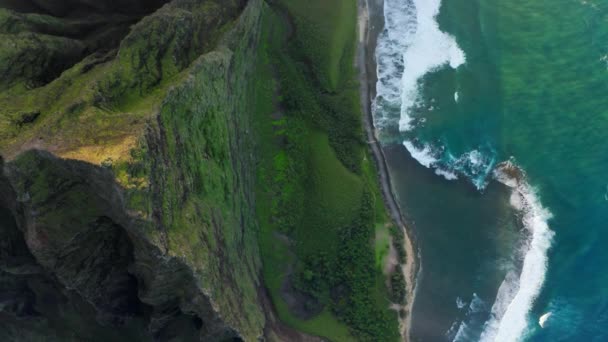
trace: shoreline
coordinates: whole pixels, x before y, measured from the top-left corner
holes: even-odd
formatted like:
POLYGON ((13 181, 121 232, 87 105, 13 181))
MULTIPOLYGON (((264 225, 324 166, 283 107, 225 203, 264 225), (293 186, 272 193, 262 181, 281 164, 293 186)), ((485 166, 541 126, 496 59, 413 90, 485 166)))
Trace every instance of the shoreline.
POLYGON ((376 94, 375 88, 377 79, 375 57, 375 49, 378 37, 384 25, 383 0, 358 0, 358 31, 356 64, 359 70, 361 107, 364 114, 363 118, 367 141, 376 165, 382 193, 385 204, 390 214, 392 221, 404 231, 404 247, 406 251, 406 264, 400 265, 406 282, 406 305, 395 305, 395 309, 399 310, 403 309, 406 313, 403 317, 399 316, 400 332, 404 341, 409 341, 413 303, 415 296, 415 287, 419 265, 418 255, 415 250, 409 230, 394 194, 389 172, 382 146, 377 137, 373 121, 372 102, 376 94))

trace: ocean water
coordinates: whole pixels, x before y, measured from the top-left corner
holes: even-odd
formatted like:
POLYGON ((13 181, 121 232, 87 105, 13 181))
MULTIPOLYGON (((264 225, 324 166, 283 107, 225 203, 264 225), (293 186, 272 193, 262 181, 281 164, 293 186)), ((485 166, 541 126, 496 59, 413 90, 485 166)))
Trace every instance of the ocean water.
POLYGON ((413 309, 412 336, 414 341, 608 341, 608 248, 603 248, 608 238, 608 1, 590 0, 384 0, 385 28, 379 38, 376 53, 378 72, 377 96, 373 106, 375 123, 383 142, 397 197, 412 226, 422 265, 413 309))

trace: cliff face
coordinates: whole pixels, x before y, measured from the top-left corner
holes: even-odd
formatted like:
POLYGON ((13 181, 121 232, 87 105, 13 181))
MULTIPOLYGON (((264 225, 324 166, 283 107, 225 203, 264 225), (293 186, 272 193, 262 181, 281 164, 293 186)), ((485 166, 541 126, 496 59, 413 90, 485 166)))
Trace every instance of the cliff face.
POLYGON ((265 325, 257 297, 258 278, 260 263, 256 237, 257 226, 255 218, 253 189, 255 176, 253 138, 250 132, 251 119, 250 88, 259 33, 261 1, 252 1, 233 30, 225 36, 218 49, 196 60, 187 80, 171 90, 162 105, 155 124, 150 126, 146 138, 145 149, 151 158, 142 162, 147 165, 150 199, 149 214, 159 229, 149 235, 157 235, 156 243, 169 254, 182 259, 197 275, 201 286, 206 289, 224 318, 233 325, 240 327, 250 340, 265 325))
MULTIPOLYGON (((259 39, 262 1, 220 1, 174 0, 132 28, 114 53, 74 53, 74 66, 65 65, 43 82, 28 82, 25 87, 15 86, 23 80, 39 80, 26 70, 12 70, 14 77, 7 79, 0 100, 0 151, 11 159, 1 166, 0 186, 0 336, 4 340, 32 340, 43 336, 49 340, 194 340, 215 341, 235 339, 254 340, 262 336, 266 318, 258 294, 260 261, 257 246, 253 192, 255 169, 251 135, 250 80, 259 39)), ((8 9, 1 12, 23 24, 41 19, 66 23, 72 13, 52 1, 1 2, 8 9), (33 9, 39 14, 22 14, 33 9)), ((80 1, 83 10, 116 11, 114 3, 80 1)), ((139 1, 124 1, 140 16, 151 8, 138 7, 139 1)), ((25 39, 20 32, 7 33, 6 25, 4 33, 14 39, 25 39)), ((87 39, 73 43, 86 51, 87 39)), ((26 28, 33 38, 41 29, 26 28)), ((0 47, 0 57, 12 53, 0 47)))
POLYGON ((197 288, 191 271, 177 260, 164 256, 141 232, 141 226, 145 223, 131 217, 125 211, 121 192, 108 170, 81 162, 60 160, 45 152, 29 151, 5 167, 4 193, 14 194, 4 205, 5 221, 9 223, 3 231, 10 248, 4 249, 3 264, 3 284, 7 291, 20 293, 17 297, 4 298, 3 313, 10 319, 2 321, 7 340, 31 339, 47 335, 56 339, 96 339, 95 331, 111 326, 126 330, 133 330, 136 335, 146 335, 146 330, 132 326, 135 322, 144 327, 147 323, 150 337, 164 338, 172 335, 180 324, 190 329, 190 336, 198 328, 202 337, 236 336, 235 332, 220 321, 207 299, 197 288), (65 319, 65 315, 79 318, 74 320, 65 319), (12 322, 10 318, 22 318, 12 322), (90 325, 97 329, 86 329, 90 325))

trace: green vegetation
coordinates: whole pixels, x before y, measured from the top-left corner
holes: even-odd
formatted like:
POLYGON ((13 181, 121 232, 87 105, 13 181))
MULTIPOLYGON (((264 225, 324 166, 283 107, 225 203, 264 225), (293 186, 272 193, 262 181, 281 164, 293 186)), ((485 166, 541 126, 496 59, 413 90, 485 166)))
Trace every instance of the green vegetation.
MULTIPOLYGON (((51 68, 51 75, 19 64, 0 84, 0 152, 13 156, 32 145, 66 158, 83 160, 110 169, 123 189, 129 214, 141 222, 141 233, 165 256, 187 267, 224 322, 249 341, 261 335, 265 319, 258 296, 259 286, 267 286, 280 320, 302 331, 334 341, 396 341, 399 337, 396 312, 389 310, 390 301, 403 292, 402 277, 392 276, 389 290, 383 269, 392 238, 399 242, 400 230, 390 225, 378 186, 376 172, 363 139, 357 75, 354 65, 357 2, 346 0, 251 0, 242 14, 243 1, 172 1, 125 32, 118 47, 81 56, 79 41, 45 37, 36 48, 44 50, 50 63, 67 54, 73 58, 51 68)), ((20 16, 0 10, 0 36, 11 38, 0 43, 0 60, 37 64, 7 49, 11 42, 23 43, 28 49, 34 44, 21 35, 45 25, 78 31, 79 21, 66 22, 50 16, 20 16)), ((25 154, 19 162, 40 173, 30 200, 35 201, 48 196, 49 175, 58 171, 38 165, 25 154)), ((96 204, 82 191, 82 198, 69 198, 84 207, 74 211, 50 212, 48 218, 60 223, 68 217, 84 218, 96 204)), ((186 310, 197 311, 201 302, 186 310)), ((400 261, 406 256, 398 249, 400 261)))
MULTIPOLYGON (((0 152, 17 155, 24 145, 34 141, 35 147, 47 149, 62 156, 87 161, 112 170, 123 188, 128 211, 149 245, 139 246, 161 254, 165 261, 174 263, 174 268, 194 277, 192 289, 172 288, 174 283, 158 279, 185 312, 198 314, 212 334, 215 325, 232 329, 246 340, 255 340, 262 335, 265 319, 258 295, 261 263, 256 236, 257 226, 254 202, 254 164, 249 91, 254 66, 250 58, 256 51, 259 39, 262 0, 251 0, 244 9, 245 1, 215 1, 182 0, 172 2, 135 25, 122 41, 118 50, 103 54, 93 53, 69 68, 49 83, 32 88, 17 86, 0 93, 0 152), (213 322, 212 310, 221 319, 213 322)), ((60 227, 81 228, 100 212, 95 193, 84 187, 82 191, 69 192, 69 203, 79 203, 73 208, 51 210, 44 218, 60 227)), ((22 154, 18 161, 37 175, 31 198, 34 202, 48 197, 50 185, 54 190, 65 184, 54 184, 52 174, 65 172, 34 164, 31 154, 22 154)), ((94 174, 75 181, 75 185, 99 182, 99 177, 94 174)), ((59 238, 68 232, 59 230, 50 232, 59 238)), ((179 273, 174 282, 186 281, 179 273)), ((0 60, 4 50, 12 57, 0 43, 0 60)), ((114 184, 108 178, 108 188, 114 184)))
POLYGON ((300 47, 299 51, 305 56, 304 62, 308 63, 311 67, 323 88, 327 91, 335 91, 340 88, 342 82, 352 80, 352 73, 347 69, 352 69, 355 29, 357 14, 357 8, 356 1, 346 0, 333 0, 329 1, 317 0, 308 1, 290 0, 276 1, 288 9, 295 23, 297 34, 296 38, 300 47))
MULTIPOLYGON (((138 158, 132 156, 129 180, 148 179, 150 186, 144 190, 147 194, 145 206, 139 209, 155 220, 162 230, 154 229, 147 232, 149 236, 155 236, 168 253, 183 260, 197 276, 199 284, 207 291, 227 322, 236 328, 246 340, 255 340, 262 331, 265 318, 259 303, 257 290, 261 265, 256 237, 257 225, 253 196, 255 183, 253 176, 254 163, 253 136, 248 134, 251 129, 251 112, 247 107, 251 100, 248 95, 255 65, 247 58, 255 53, 259 37, 262 1, 253 1, 227 33, 223 34, 216 49, 199 57, 189 68, 188 77, 177 86, 169 90, 161 106, 157 122, 152 124, 142 152, 145 169, 143 178, 137 171, 138 158)), ((133 206, 140 202, 137 195, 142 192, 135 186, 129 198, 133 206)))
POLYGON ((98 163, 97 154, 109 154, 105 151, 90 150, 92 146, 117 147, 113 157, 124 154, 134 145, 132 139, 126 142, 126 138, 140 135, 146 125, 146 120, 157 111, 170 88, 184 81, 193 62, 200 56, 216 47, 220 39, 234 24, 243 7, 243 1, 211 1, 183 0, 172 2, 146 17, 122 34, 116 33, 112 22, 100 24, 99 35, 107 30, 109 35, 122 39, 119 46, 98 46, 88 41, 103 41, 104 36, 86 37, 81 41, 68 38, 91 29, 78 21, 31 14, 15 14, 6 10, 0 11, 0 71, 8 75, 0 83, 0 143, 0 150, 11 156, 18 153, 22 145, 32 144, 32 139, 58 154, 98 163), (82 51, 90 51, 87 55, 82 56, 82 51), (47 36, 47 31, 57 32, 47 36))
POLYGON ((392 272, 390 281, 391 285, 391 298, 394 303, 405 304, 406 292, 406 286, 404 277, 403 272, 392 272))
POLYGON ((382 271, 384 255, 377 260, 376 253, 386 253, 389 243, 386 212, 376 183, 377 177, 363 142, 358 86, 353 65, 356 12, 356 3, 348 1, 323 1, 301 2, 286 0, 271 2, 264 15, 262 38, 262 47, 259 51, 255 86, 252 90, 256 101, 256 131, 259 136, 258 182, 256 195, 261 234, 259 238, 263 261, 264 278, 281 319, 300 330, 336 341, 393 341, 398 339, 397 314, 389 310, 389 292, 386 288, 382 271), (374 243, 376 226, 385 231, 387 238, 380 243, 374 243), (286 296, 297 299, 285 301, 286 296))

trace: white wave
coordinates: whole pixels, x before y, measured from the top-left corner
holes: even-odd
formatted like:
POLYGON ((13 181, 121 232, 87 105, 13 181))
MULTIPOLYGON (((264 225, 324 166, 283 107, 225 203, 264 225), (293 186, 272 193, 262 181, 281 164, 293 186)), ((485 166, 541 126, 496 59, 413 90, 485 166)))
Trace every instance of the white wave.
POLYGON ((548 210, 543 207, 535 191, 526 180, 525 175, 520 169, 511 162, 506 162, 497 167, 494 173, 495 179, 512 188, 511 203, 521 213, 523 226, 528 230, 529 238, 523 260, 523 265, 519 277, 509 274, 499 289, 496 300, 492 308, 492 317, 486 324, 480 341, 498 341, 502 342, 519 341, 522 337, 528 325, 528 315, 535 300, 539 294, 545 279, 548 261, 547 252, 550 247, 554 233, 549 227, 548 221, 552 216, 548 210))
POLYGON ((403 144, 409 152, 413 158, 417 160, 419 163, 427 168, 430 168, 438 162, 439 160, 435 157, 431 147, 429 145, 425 145, 421 148, 416 147, 412 142, 405 140, 403 144))
POLYGON ((454 94, 454 101, 457 102, 459 101, 459 93, 456 91, 454 94))
POLYGON ((377 73, 377 79, 376 89, 377 95, 372 107, 375 127, 384 128, 389 124, 398 120, 401 110, 401 81, 404 65, 403 54, 411 44, 416 30, 416 18, 415 9, 410 0, 385 0, 384 7, 385 30, 379 35, 376 49, 377 73))
POLYGON ((481 164, 482 162, 482 158, 481 153, 477 150, 473 150, 467 154, 467 157, 469 161, 472 165, 477 166, 481 164))
POLYGON ((437 148, 433 145, 427 143, 421 144, 419 141, 413 142, 406 139, 403 144, 414 159, 427 168, 433 168, 436 174, 443 177, 447 180, 457 180, 460 174, 467 176, 478 190, 482 190, 488 183, 487 178, 496 163, 493 155, 488 156, 476 149, 467 152, 457 157, 453 155, 443 147, 437 148))
POLYGON ((419 96, 418 85, 419 80, 426 74, 443 66, 448 65, 454 69, 466 62, 464 52, 460 49, 452 36, 440 31, 436 18, 439 12, 441 0, 413 0, 416 11, 416 29, 412 43, 405 51, 403 58, 404 64, 404 70, 401 81, 401 116, 399 122, 399 131, 410 131, 413 127, 410 112, 419 96))
MULTIPOLYGON (((469 304, 468 309, 466 313, 466 318, 459 323, 458 329, 452 340, 453 342, 470 341, 474 340, 479 334, 478 327, 480 326, 479 319, 479 315, 486 311, 486 303, 475 293, 473 293, 473 296, 469 304)), ((465 306, 465 302, 461 302, 463 308, 465 306)), ((448 333, 445 335, 449 337, 448 333)), ((448 331, 449 334, 452 331, 448 331)), ((460 298, 457 299, 461 300, 460 298)))
POLYGON ((411 108, 422 104, 418 102, 418 82, 427 73, 447 65, 455 69, 465 63, 465 54, 458 46, 454 38, 450 35, 440 31, 436 18, 441 5, 441 0, 385 0, 384 7, 385 29, 379 36, 376 50, 377 72, 378 79, 376 87, 377 95, 373 105, 374 121, 376 127, 383 128, 398 118, 400 131, 410 131, 413 127, 413 120, 410 115, 411 108))
POLYGON ((462 322, 459 326, 455 336, 454 337, 453 342, 468 341, 472 340, 471 339, 468 332, 470 328, 469 327, 465 322, 462 322))
POLYGON ((544 310, 546 310, 544 314, 539 317, 537 323, 543 329, 551 328, 551 332, 546 336, 559 337, 559 341, 581 341, 580 332, 586 328, 590 328, 587 332, 587 336, 599 336, 596 339, 591 338, 586 341, 605 341, 605 338, 598 338, 604 335, 606 329, 604 324, 606 315, 604 311, 592 316, 578 305, 572 302, 570 298, 558 297, 554 297, 544 310), (597 323, 589 325, 590 322, 597 323))
POLYGON ((441 168, 436 168, 435 170, 435 174, 442 176, 447 180, 456 180, 458 179, 458 175, 455 173, 451 171, 446 170, 441 168))
POLYGON ((547 321, 550 317, 553 314, 550 312, 548 312, 540 316, 538 323, 541 328, 544 328, 547 321))
POLYGON ((500 286, 497 292, 497 296, 491 309, 490 319, 484 324, 484 331, 481 337, 481 341, 491 341, 495 336, 495 334, 498 329, 500 322, 500 318, 503 317, 510 303, 519 289, 518 274, 512 271, 509 271, 500 286))
POLYGON ((475 149, 464 154, 455 161, 455 167, 467 175, 472 181, 478 190, 482 190, 487 185, 488 181, 487 177, 491 172, 495 165, 495 160, 493 155, 488 156, 475 149))

